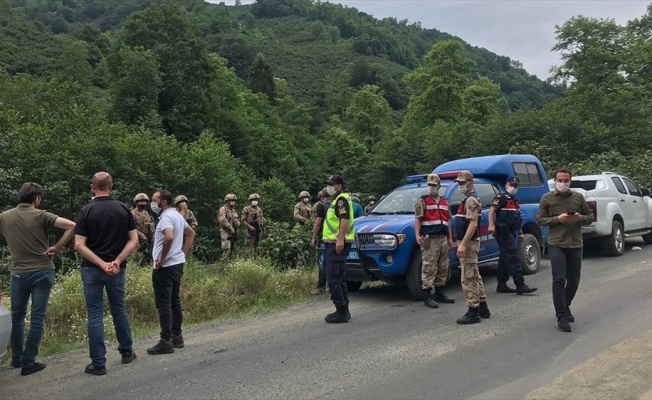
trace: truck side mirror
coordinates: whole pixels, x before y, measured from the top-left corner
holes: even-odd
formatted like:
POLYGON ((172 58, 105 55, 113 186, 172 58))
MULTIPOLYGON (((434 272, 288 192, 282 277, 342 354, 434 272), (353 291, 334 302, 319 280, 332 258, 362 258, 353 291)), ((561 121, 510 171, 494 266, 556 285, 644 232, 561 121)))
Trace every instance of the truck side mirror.
POLYGON ((645 196, 651 196, 652 194, 652 193, 651 189, 647 188, 643 188, 642 191, 642 195, 645 196))

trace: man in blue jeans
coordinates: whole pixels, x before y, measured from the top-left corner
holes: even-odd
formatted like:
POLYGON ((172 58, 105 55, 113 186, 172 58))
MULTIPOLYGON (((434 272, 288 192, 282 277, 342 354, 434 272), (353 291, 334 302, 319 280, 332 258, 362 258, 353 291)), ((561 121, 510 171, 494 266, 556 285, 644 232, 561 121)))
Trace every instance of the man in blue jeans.
POLYGON ((75 250, 82 255, 81 273, 88 316, 88 331, 91 362, 85 369, 86 373, 97 375, 106 375, 106 349, 104 341, 104 311, 103 294, 106 290, 117 339, 119 343, 118 349, 122 356, 122 363, 130 363, 137 357, 132 347, 131 331, 125 305, 125 278, 126 258, 138 247, 138 239, 135 221, 129 208, 123 203, 111 198, 112 182, 111 175, 106 172, 98 172, 93 177, 91 187, 95 193, 95 198, 79 211, 75 234, 75 250))
POLYGON ((12 262, 11 270, 12 346, 12 367, 21 369, 21 375, 29 375, 45 368, 45 364, 35 362, 44 330, 45 316, 52 286, 55 280, 55 268, 51 258, 73 237, 74 222, 39 209, 44 189, 38 184, 30 182, 23 184, 18 192, 20 205, 0 214, 0 230, 7 240, 12 262), (53 227, 67 230, 54 246, 50 247, 48 241, 48 231, 53 227), (24 339, 25 321, 30 296, 32 301, 30 327, 26 343, 24 339))

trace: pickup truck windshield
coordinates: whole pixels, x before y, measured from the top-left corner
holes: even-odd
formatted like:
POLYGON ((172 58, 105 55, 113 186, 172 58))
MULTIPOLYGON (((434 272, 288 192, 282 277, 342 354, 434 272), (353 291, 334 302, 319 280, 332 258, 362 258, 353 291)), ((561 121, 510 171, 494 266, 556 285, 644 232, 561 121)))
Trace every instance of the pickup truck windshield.
MULTIPOLYGON (((395 190, 382 199, 370 214, 373 215, 398 214, 413 214, 416 200, 423 195, 427 194, 428 190, 427 186, 395 190)), ((439 192, 440 196, 443 196, 447 190, 447 186, 441 186, 439 192)))

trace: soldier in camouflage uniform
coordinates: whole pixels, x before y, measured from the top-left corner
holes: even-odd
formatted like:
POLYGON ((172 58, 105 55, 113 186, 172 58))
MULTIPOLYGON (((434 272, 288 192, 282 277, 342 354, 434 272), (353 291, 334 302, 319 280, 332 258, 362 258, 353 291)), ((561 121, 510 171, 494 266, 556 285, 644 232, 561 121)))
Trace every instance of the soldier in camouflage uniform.
POLYGON ((376 199, 375 196, 372 195, 368 197, 368 201, 367 205, 364 210, 366 216, 367 215, 372 211, 372 210, 375 206, 376 199))
POLYGON ((231 254, 235 250, 236 230, 240 225, 237 212, 235 209, 237 198, 235 194, 227 194, 224 199, 225 204, 221 206, 218 212, 218 223, 220 227, 221 239, 221 247, 223 251, 223 259, 230 262, 231 254))
MULTIPOLYGON (((188 201, 187 197, 183 195, 178 195, 174 200, 174 205, 177 210, 183 217, 191 228, 196 232, 198 225, 197 220, 193 213, 188 207, 188 201)), ((184 234, 182 243, 185 243, 186 237, 184 234)), ((192 255, 192 247, 187 256, 192 255)))
POLYGON ((147 205, 149 201, 149 197, 144 193, 140 193, 135 196, 134 201, 135 205, 132 210, 132 214, 135 220, 139 242, 139 245, 137 251, 145 260, 152 261, 151 257, 154 238, 155 227, 153 218, 146 209, 147 205))
POLYGON ((259 243, 266 234, 265 224, 266 220, 263 216, 263 209, 258 205, 260 198, 259 194, 254 193, 249 196, 250 205, 244 207, 242 213, 242 223, 247 229, 244 246, 245 246, 245 255, 256 257, 259 243))
POLYGON ((299 201, 294 207, 294 218, 297 223, 304 225, 310 219, 313 214, 312 207, 309 203, 310 199, 310 194, 306 191, 302 191, 299 195, 299 201))

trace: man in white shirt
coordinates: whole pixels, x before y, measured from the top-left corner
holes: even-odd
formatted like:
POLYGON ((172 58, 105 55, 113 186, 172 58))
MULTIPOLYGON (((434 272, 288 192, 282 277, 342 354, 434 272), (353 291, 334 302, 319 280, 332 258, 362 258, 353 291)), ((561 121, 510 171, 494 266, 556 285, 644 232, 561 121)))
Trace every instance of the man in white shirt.
POLYGON ((182 215, 174 208, 172 194, 166 190, 158 190, 152 195, 151 206, 152 211, 160 217, 155 230, 153 252, 154 267, 152 278, 156 306, 158 310, 161 328, 160 341, 154 346, 147 349, 148 354, 162 354, 173 353, 175 349, 184 347, 181 327, 182 323, 182 308, 180 298, 180 285, 183 274, 183 267, 195 237, 195 232, 188 224, 182 215), (184 233, 186 238, 184 245, 184 233))

